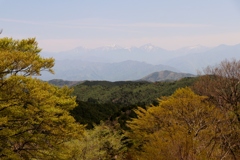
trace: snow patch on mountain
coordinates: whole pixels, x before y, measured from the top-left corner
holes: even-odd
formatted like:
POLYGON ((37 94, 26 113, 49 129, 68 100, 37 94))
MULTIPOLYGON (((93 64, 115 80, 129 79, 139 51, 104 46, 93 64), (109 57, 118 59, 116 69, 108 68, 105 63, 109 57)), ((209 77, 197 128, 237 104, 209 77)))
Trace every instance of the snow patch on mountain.
POLYGON ((158 50, 159 49, 161 48, 155 46, 151 44, 147 44, 140 47, 140 49, 141 49, 149 52, 158 50))

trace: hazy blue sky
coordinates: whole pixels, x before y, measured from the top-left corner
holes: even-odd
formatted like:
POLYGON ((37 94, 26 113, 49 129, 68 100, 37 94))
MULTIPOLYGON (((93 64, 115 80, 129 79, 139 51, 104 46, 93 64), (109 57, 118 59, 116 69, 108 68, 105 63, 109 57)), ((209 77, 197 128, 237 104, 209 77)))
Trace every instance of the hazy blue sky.
POLYGON ((48 51, 55 51, 66 50, 81 46, 92 48, 100 46, 116 44, 124 47, 139 46, 148 43, 167 49, 176 49, 181 47, 194 45, 215 46, 222 44, 227 44, 231 45, 240 43, 240 0, 68 0, 10 0, 0 0, 0 28, 4 28, 1 37, 7 36, 20 39, 21 38, 36 37, 41 48, 48 51))

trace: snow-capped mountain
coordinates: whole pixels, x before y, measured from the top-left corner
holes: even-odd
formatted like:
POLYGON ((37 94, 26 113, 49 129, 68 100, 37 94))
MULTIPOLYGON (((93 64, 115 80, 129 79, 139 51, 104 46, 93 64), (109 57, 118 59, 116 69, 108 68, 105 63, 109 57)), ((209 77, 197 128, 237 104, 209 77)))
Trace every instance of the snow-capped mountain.
POLYGON ((114 44, 110 45, 101 47, 99 47, 93 50, 109 51, 117 50, 121 49, 125 49, 124 48, 118 45, 114 44))
POLYGON ((154 46, 150 44, 147 44, 140 47, 136 47, 126 48, 116 45, 112 45, 100 47, 93 49, 88 49, 81 47, 76 48, 72 50, 62 52, 54 53, 45 52, 41 53, 44 57, 53 57, 58 60, 69 59, 75 60, 77 59, 85 61, 97 62, 112 63, 120 62, 124 61, 129 60, 144 62, 152 64, 158 64, 160 60, 165 60, 170 58, 171 54, 166 54, 167 51, 159 47, 154 46), (154 58, 151 57, 156 57, 154 58))
POLYGON ((146 44, 140 47, 140 49, 148 52, 152 52, 161 51, 165 51, 165 50, 159 47, 153 45, 149 43, 150 44, 146 44))

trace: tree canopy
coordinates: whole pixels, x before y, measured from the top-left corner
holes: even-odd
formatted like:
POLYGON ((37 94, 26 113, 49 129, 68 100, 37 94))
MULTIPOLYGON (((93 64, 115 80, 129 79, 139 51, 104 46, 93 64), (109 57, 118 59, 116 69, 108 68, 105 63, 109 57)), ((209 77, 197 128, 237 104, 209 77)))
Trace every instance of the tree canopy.
MULTIPOLYGON (((83 140, 79 141, 73 141, 68 143, 68 147, 69 145, 72 150, 70 150, 70 155, 73 155, 68 159, 90 160, 103 160, 108 159, 106 160, 116 159, 120 160, 124 159, 124 153, 126 149, 125 147, 126 147, 123 143, 123 139, 124 135, 120 133, 120 131, 112 125, 110 125, 106 123, 101 122, 99 125, 94 125, 94 128, 90 130, 85 131, 83 140)), ((69 153, 69 148, 68 151, 69 153)))
POLYGON ((234 60, 226 60, 222 61, 219 65, 212 67, 208 67, 203 71, 204 75, 200 77, 200 78, 194 86, 193 88, 195 92, 199 94, 208 96, 212 102, 216 104, 219 107, 226 111, 229 111, 235 114, 239 122, 240 122, 240 109, 239 105, 240 101, 240 60, 232 59, 234 60))
POLYGON ((61 147, 66 142, 73 139, 79 139, 83 131, 83 126, 75 122, 74 118, 68 113, 76 106, 75 97, 71 97, 71 90, 66 87, 60 88, 51 85, 38 79, 33 77, 41 74, 41 71, 45 70, 53 73, 54 59, 52 58, 42 58, 39 54, 40 50, 34 38, 19 40, 15 40, 11 38, 2 38, 0 41, 0 159, 30 159, 34 158, 39 159, 59 159, 57 152, 61 152, 61 147))
POLYGON ((206 96, 200 96, 196 94, 189 88, 177 89, 174 94, 169 97, 162 97, 159 105, 150 107, 147 110, 140 108, 134 111, 137 113, 138 117, 128 122, 128 126, 132 129, 128 132, 128 136, 132 141, 133 145, 132 149, 133 159, 184 159, 188 160, 193 159, 236 159, 239 157, 235 142, 229 140, 229 135, 234 133, 235 138, 239 139, 227 122, 228 120, 224 113, 208 101, 206 96), (225 135, 225 141, 223 138, 225 135))
POLYGON ((193 87, 193 89, 197 94, 208 96, 208 100, 215 104, 217 108, 221 111, 225 118, 221 120, 219 124, 221 124, 221 128, 219 128, 219 132, 221 132, 219 139, 222 147, 226 153, 232 155, 233 159, 239 159, 240 155, 240 60, 233 59, 231 60, 223 60, 220 64, 213 67, 208 67, 203 71, 204 75, 199 78, 199 79, 193 87))

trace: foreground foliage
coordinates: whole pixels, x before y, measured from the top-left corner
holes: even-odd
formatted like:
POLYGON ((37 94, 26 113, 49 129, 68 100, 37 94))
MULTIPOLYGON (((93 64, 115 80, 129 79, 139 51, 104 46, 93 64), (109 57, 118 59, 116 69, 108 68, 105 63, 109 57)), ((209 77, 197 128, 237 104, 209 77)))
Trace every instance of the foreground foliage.
POLYGON ((69 159, 84 160, 106 160, 117 159, 119 160, 124 159, 124 155, 126 150, 126 147, 123 140, 124 136, 117 128, 108 124, 102 122, 98 125, 94 125, 94 128, 90 130, 86 130, 84 133, 83 139, 81 141, 77 140, 66 143, 66 147, 69 149, 64 152, 67 152, 69 156, 69 159))
POLYGON ((204 159, 208 155, 207 151, 210 151, 211 145, 207 148, 209 138, 210 137, 215 134, 211 132, 214 130, 215 122, 217 121, 214 116, 209 114, 215 112, 214 107, 209 104, 204 102, 205 97, 197 96, 188 88, 177 90, 173 95, 167 98, 162 98, 159 106, 150 107, 150 108, 146 110, 139 108, 136 112, 139 117, 127 123, 130 128, 133 131, 129 133, 129 137, 133 140, 135 151, 133 152, 141 152, 136 155, 139 159, 154 159, 155 156, 158 159, 174 159, 174 157, 177 159, 193 159, 200 158, 199 156, 204 159))
MULTIPOLYGON (((227 116, 218 108, 207 101, 207 97, 196 95, 190 88, 184 88, 182 89, 178 89, 172 96, 163 98, 160 101, 159 106, 154 106, 145 110, 141 108, 135 111, 138 117, 128 122, 128 126, 132 129, 128 133, 129 138, 131 139, 133 144, 132 151, 133 159, 183 159, 187 160, 194 159, 239 159, 239 150, 233 146, 227 146, 230 144, 225 144, 231 134, 237 136, 232 130, 232 125, 229 126, 228 122, 231 118, 227 116), (232 150, 227 149, 226 147, 231 147, 232 150)), ((235 141, 239 141, 239 137, 235 137, 235 141)))
POLYGON ((204 74, 194 86, 193 88, 195 92, 201 95, 205 95, 209 97, 208 100, 215 104, 216 107, 224 114, 225 120, 222 120, 222 126, 219 130, 221 134, 220 133, 219 139, 222 147, 226 155, 231 155, 235 159, 240 159, 240 60, 233 59, 231 60, 224 60, 218 65, 214 67, 208 67, 204 70, 204 74))
POLYGON ((73 117, 69 113, 76 105, 75 98, 71 96, 71 90, 65 87, 60 89, 47 83, 31 77, 39 75, 41 71, 46 70, 52 72, 52 68, 54 64, 54 60, 51 57, 46 59, 39 56, 40 49, 37 47, 37 43, 34 39, 14 40, 10 38, 2 38, 0 41, 0 159, 59 159, 64 156, 60 154, 62 145, 67 141, 74 139, 79 139, 83 131, 83 126, 76 123, 73 117))

